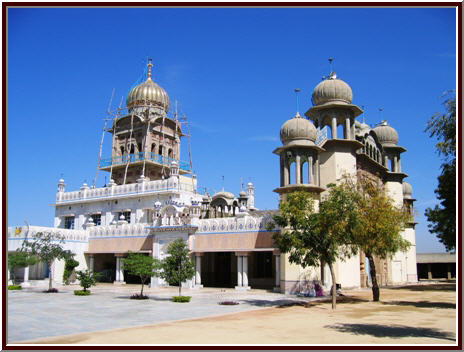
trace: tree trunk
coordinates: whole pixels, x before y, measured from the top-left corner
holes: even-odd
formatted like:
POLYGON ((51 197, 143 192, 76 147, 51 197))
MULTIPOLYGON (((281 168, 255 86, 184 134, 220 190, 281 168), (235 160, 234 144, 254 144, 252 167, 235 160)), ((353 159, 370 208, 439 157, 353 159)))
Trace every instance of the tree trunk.
POLYGON ((179 296, 181 296, 181 282, 179 279, 179 296))
POLYGON ((336 280, 335 273, 333 265, 333 263, 329 263, 330 273, 331 271, 332 283, 332 309, 335 309, 336 307, 336 280))
POLYGON ((142 281, 141 293, 141 297, 143 297, 143 291, 144 285, 144 281, 142 281))
POLYGON ((53 286, 52 288, 52 262, 50 262, 48 263, 49 273, 49 291, 52 290, 53 286))
POLYGON ((373 301, 379 301, 380 291, 379 292, 379 287, 377 282, 375 264, 372 256, 366 254, 367 259, 368 257, 369 262, 371 279, 372 283, 373 301))

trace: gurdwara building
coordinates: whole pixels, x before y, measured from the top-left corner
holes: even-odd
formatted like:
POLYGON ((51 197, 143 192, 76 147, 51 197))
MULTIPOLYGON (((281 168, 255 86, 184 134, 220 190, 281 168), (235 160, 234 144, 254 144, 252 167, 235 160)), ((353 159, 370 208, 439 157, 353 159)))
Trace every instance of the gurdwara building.
MULTIPOLYGON (((238 289, 263 288, 285 293, 297 293, 310 289, 316 280, 328 288, 332 284, 327 266, 306 268, 290 263, 287 255, 274 248, 273 235, 281 229, 267 227, 278 210, 259 211, 254 205, 254 186, 250 183, 237 195, 223 190, 213 195, 198 193, 196 175, 192 174, 190 163, 180 160, 181 142, 186 135, 176 115, 168 114, 170 102, 167 92, 152 80, 152 64, 149 60, 146 81, 131 89, 126 99, 126 109, 119 111, 108 131, 112 137, 111 158, 100 158, 99 169, 109 173, 110 182, 100 189, 85 183, 78 190, 66 191, 64 179, 59 180, 56 193, 54 227, 26 226, 8 228, 8 251, 15 251, 25 239, 32 239, 37 232, 49 232, 64 236, 64 247, 73 251, 80 265, 75 270, 89 269, 102 273, 102 280, 119 284, 137 281, 124 270, 121 260, 130 251, 164 259, 168 243, 180 237, 188 244, 196 270, 195 276, 184 284, 189 287, 234 287, 238 289)), ((274 150, 280 163, 280 185, 276 174, 276 191, 284 201, 290 192, 304 189, 319 198, 327 193, 327 184, 340 182, 343 177, 367 173, 380 179, 397 206, 407 206, 411 219, 401 235, 413 244, 407 252, 399 252, 387 260, 376 259, 377 279, 381 285, 398 284, 417 281, 414 218, 412 186, 402 180, 408 176, 402 172, 401 155, 406 149, 398 145, 399 138, 396 130, 383 121, 374 128, 355 120, 363 111, 352 103, 352 89, 333 72, 315 87, 312 96, 313 106, 302 116, 298 113, 283 124, 280 131, 281 145, 274 150)), ((335 264, 337 283, 344 287, 365 287, 369 281, 366 257, 362 253, 335 264)), ((64 261, 55 261, 50 273, 44 262, 18 271, 15 275, 23 280, 23 285, 37 284, 50 275, 57 284, 62 282, 64 261)), ((162 279, 152 278, 151 287, 167 285, 162 279)))

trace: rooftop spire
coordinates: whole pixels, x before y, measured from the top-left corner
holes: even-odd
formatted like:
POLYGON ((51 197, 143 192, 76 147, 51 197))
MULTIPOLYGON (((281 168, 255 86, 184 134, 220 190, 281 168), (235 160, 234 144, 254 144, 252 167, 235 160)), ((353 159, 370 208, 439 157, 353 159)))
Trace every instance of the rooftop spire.
POLYGON ((296 117, 300 117, 299 110, 299 105, 298 94, 301 90, 299 88, 295 88, 295 90, 294 90, 296 94, 296 117))
POLYGON ((333 62, 334 58, 330 57, 329 56, 328 62, 329 60, 330 68, 330 74, 332 74, 334 72, 333 67, 333 62))
POLYGON ((150 58, 149 57, 147 66, 148 68, 148 79, 151 79, 152 75, 152 69, 153 65, 152 62, 152 58, 150 58))

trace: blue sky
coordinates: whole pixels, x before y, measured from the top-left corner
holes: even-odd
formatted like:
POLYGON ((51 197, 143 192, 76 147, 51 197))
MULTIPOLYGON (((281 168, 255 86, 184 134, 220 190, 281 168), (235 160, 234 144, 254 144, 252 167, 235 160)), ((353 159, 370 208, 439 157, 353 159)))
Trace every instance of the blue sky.
MULTIPOLYGON (((177 9, 8 9, 8 226, 23 225, 25 220, 34 225, 52 226, 54 210, 50 205, 54 202, 57 182, 62 173, 69 191, 76 190, 85 182, 90 183, 94 180, 105 113, 114 87, 113 109, 143 72, 148 56, 154 60, 154 80, 165 89, 190 122, 193 167, 201 186, 213 191, 223 188, 237 194, 240 190, 240 177, 246 183, 251 180, 256 188, 256 206, 261 209, 276 209, 279 196, 271 191, 279 185, 279 160, 272 152, 279 144, 279 127, 296 113, 294 88, 300 88, 300 112, 305 112, 311 105, 311 91, 329 71, 328 57, 335 57, 334 68, 339 77, 351 86, 354 96, 353 103, 364 107, 365 113, 356 119, 374 125, 384 118, 399 132, 399 144, 408 150, 402 156, 402 167, 414 189, 418 224, 416 228, 417 252, 442 252, 445 248, 428 232, 424 209, 437 203, 434 192, 441 162, 434 148, 435 142, 424 131, 425 123, 435 112, 443 110, 440 97, 444 91, 456 88, 456 38, 454 9, 177 9)), ((103 157, 110 155, 110 134, 105 136, 103 157)), ((105 173, 99 172, 97 187, 105 184, 105 173)), ((187 160, 187 140, 183 140, 183 159, 187 160)))

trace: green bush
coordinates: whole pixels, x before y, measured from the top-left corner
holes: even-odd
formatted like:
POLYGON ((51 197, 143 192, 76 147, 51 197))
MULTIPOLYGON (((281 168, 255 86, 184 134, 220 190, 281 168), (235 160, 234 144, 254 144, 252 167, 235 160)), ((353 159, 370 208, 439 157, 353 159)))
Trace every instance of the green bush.
POLYGON ((179 303, 183 303, 190 302, 191 296, 173 296, 172 299, 173 302, 179 303))
POLYGON ((65 284, 69 284, 69 280, 72 273, 73 273, 75 266, 76 268, 79 264, 80 263, 73 258, 66 258, 65 261, 65 268, 63 274, 63 281, 65 284))
POLYGON ((21 286, 19 285, 9 285, 8 288, 8 290, 21 290, 21 286))
POLYGON ((90 290, 74 290, 74 295, 81 296, 86 296, 90 295, 90 290))

